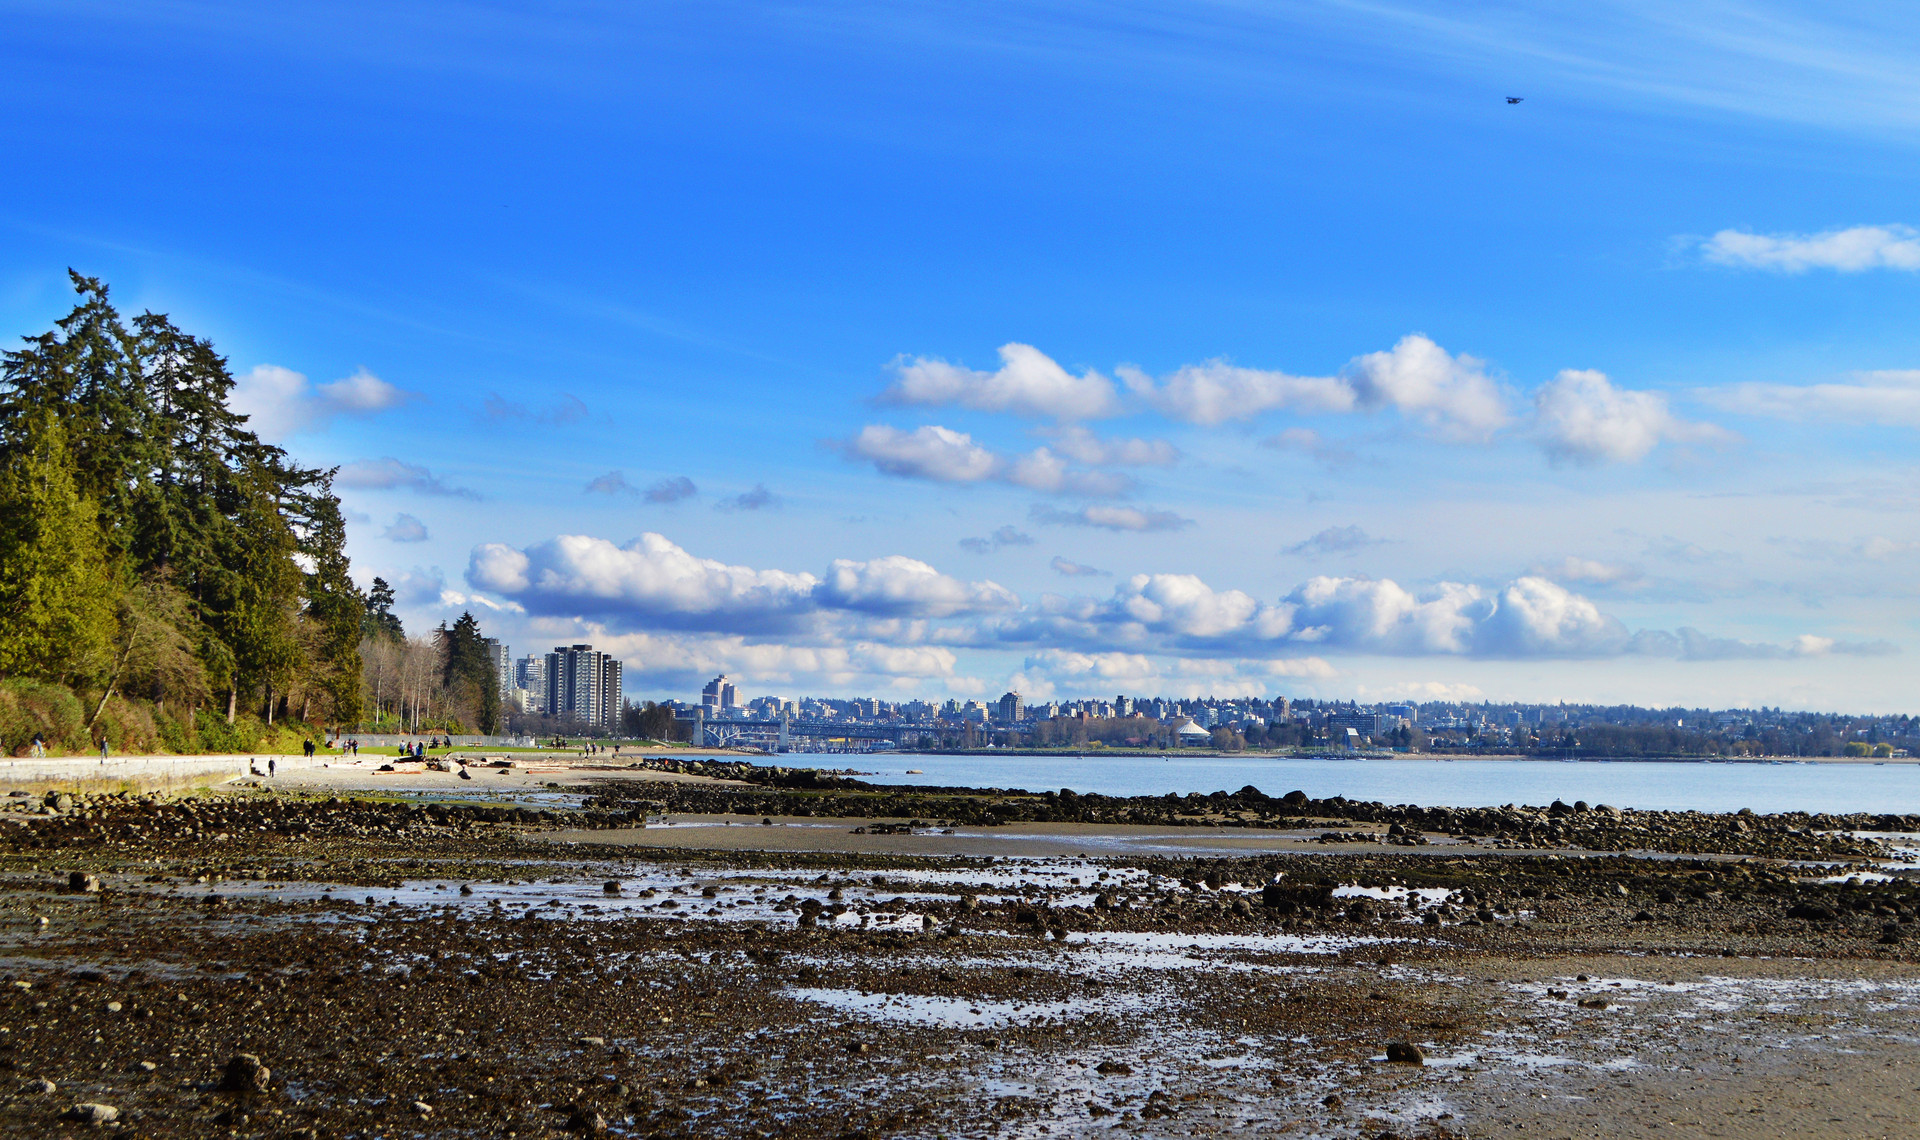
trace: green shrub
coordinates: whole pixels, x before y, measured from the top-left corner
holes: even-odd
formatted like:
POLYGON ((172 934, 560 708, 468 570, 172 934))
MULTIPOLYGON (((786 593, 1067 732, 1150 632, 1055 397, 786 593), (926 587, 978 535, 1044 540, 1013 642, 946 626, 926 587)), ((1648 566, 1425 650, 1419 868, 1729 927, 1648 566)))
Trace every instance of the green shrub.
POLYGON ((86 716, 78 697, 64 686, 20 678, 0 680, 0 749, 9 755, 25 755, 29 750, 33 735, 38 732, 44 736, 49 754, 84 752, 88 742, 85 726, 86 716))

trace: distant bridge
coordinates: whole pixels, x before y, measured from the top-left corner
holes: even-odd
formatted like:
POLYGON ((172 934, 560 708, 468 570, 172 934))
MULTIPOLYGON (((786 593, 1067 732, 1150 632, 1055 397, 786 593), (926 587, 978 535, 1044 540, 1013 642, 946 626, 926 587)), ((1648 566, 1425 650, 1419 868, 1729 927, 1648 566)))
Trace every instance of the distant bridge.
POLYGON ((756 747, 771 752, 784 750, 795 737, 813 740, 888 741, 898 744, 905 738, 939 733, 940 728, 924 725, 857 723, 817 719, 747 720, 720 719, 710 720, 696 715, 692 720, 698 736, 698 748, 756 747))

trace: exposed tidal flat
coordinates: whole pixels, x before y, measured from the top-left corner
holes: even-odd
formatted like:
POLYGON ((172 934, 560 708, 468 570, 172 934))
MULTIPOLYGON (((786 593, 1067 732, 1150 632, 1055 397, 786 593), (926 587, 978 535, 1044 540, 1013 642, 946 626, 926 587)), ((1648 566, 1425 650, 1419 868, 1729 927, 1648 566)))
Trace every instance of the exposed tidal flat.
POLYGON ((1911 933, 1920 895, 1903 867, 1920 818, 1892 813, 1647 811, 1564 801, 1527 808, 1422 806, 1274 787, 1176 797, 996 793, 870 784, 799 769, 678 761, 675 773, 552 762, 538 777, 325 771, 190 798, 98 796, 26 802, 0 814, 1 1131, 8 1135, 843 1137, 1278 1136, 1310 1137, 1903 1136, 1920 1126, 1914 1050, 1920 979, 1911 933))

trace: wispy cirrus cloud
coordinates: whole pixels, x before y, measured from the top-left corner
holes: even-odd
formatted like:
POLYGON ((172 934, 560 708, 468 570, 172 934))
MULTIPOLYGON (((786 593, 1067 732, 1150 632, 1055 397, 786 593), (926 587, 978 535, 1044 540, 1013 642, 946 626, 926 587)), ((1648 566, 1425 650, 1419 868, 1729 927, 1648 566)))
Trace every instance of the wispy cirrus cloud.
POLYGON ((490 393, 483 403, 483 418, 496 421, 520 421, 552 426, 562 426, 584 420, 590 414, 587 405, 577 397, 565 393, 545 408, 531 408, 524 404, 504 399, 496 393, 490 393))
POLYGON ((1729 229, 1720 231, 1701 244, 1702 258, 1713 264, 1794 274, 1820 269, 1851 273, 1882 269, 1912 272, 1920 269, 1920 232, 1907 225, 1859 225, 1809 234, 1760 234, 1729 229))
POLYGON ((1740 382, 1696 391, 1697 398, 1731 413, 1795 421, 1817 420, 1893 426, 1920 426, 1920 370, 1885 370, 1855 373, 1852 382, 1800 385, 1760 382, 1740 382))

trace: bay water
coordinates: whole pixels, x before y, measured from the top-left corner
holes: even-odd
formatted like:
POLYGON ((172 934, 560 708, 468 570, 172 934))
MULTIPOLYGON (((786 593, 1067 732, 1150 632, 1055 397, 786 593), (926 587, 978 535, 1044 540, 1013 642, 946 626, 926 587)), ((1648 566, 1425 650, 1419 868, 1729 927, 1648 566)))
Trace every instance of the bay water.
POLYGON ((1920 813, 1920 764, 1855 762, 1797 763, 1691 761, 1455 759, 1420 756, 1356 759, 1253 757, 956 755, 884 754, 788 754, 778 762, 794 766, 854 770, 869 783, 1072 791, 1117 796, 1233 792, 1250 785, 1275 798, 1297 789, 1316 799, 1344 796, 1351 800, 1453 807, 1487 807, 1515 804, 1543 806, 1557 799, 1648 810, 1866 813, 1920 813))

